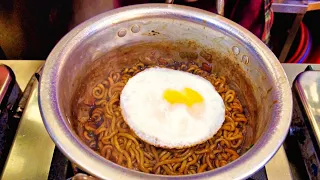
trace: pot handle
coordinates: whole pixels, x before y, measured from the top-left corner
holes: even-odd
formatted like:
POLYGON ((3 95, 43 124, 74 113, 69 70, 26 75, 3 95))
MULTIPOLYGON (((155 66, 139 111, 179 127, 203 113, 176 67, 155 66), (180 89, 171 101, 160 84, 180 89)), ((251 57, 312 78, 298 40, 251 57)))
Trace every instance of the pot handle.
POLYGON ((223 0, 216 0, 216 5, 217 13, 222 16, 224 16, 224 11, 225 1, 223 0))
POLYGON ((77 174, 76 175, 72 177, 67 179, 68 180, 97 180, 99 179, 85 174, 79 173, 77 174))
MULTIPOLYGON (((219 15, 224 16, 224 11, 225 1, 223 0, 216 0, 216 6, 217 12, 219 15)), ((173 4, 174 2, 174 0, 165 0, 165 3, 169 4, 173 4)), ((191 1, 193 2, 198 0, 185 0, 187 1, 191 1)))

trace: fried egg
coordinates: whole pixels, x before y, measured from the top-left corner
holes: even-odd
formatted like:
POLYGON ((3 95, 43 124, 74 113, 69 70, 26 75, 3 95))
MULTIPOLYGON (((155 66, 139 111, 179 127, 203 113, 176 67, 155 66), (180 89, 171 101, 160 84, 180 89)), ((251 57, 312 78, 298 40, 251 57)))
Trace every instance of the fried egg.
POLYGON ((123 117, 129 126, 136 134, 140 138, 144 141, 157 147, 170 148, 181 148, 190 147, 201 143, 211 138, 221 127, 225 118, 225 108, 223 100, 214 87, 209 81, 197 75, 186 72, 164 68, 149 68, 137 74, 128 80, 120 95, 120 105, 123 117))

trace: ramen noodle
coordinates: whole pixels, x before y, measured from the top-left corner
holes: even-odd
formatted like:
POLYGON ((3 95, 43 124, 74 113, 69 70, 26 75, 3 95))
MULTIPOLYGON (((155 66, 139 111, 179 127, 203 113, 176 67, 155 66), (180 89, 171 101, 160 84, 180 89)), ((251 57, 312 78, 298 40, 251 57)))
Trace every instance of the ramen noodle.
POLYGON ((90 112, 90 118, 78 117, 78 121, 83 130, 78 132, 81 138, 94 150, 106 159, 127 168, 147 173, 167 175, 183 175, 199 173, 215 169, 224 166, 238 158, 246 129, 247 119, 244 114, 243 107, 238 99, 235 91, 229 88, 225 77, 212 74, 209 65, 205 64, 201 67, 192 63, 179 63, 169 64, 163 61, 158 66, 184 71, 201 76, 211 82, 224 101, 225 105, 225 120, 219 131, 209 140, 201 144, 189 148, 179 149, 166 149, 153 146, 139 139, 127 125, 122 116, 119 104, 121 92, 128 80, 136 74, 146 69, 155 66, 146 65, 139 63, 132 67, 123 69, 122 72, 109 72, 107 78, 93 88, 92 94, 95 99, 95 103, 90 112))

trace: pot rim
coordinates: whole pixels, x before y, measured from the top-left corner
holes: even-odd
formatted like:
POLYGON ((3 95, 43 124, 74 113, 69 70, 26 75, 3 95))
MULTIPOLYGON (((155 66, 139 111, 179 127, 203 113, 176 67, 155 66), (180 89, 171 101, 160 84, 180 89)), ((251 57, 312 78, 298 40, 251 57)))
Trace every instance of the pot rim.
POLYGON ((232 21, 220 16, 200 9, 178 5, 164 4, 146 4, 142 5, 136 5, 115 9, 101 14, 86 21, 71 31, 64 37, 59 42, 54 48, 48 57, 44 67, 39 86, 39 107, 44 124, 49 134, 54 142, 67 158, 79 165, 82 169, 95 176, 104 179, 119 179, 123 178, 132 179, 139 179, 143 178, 154 179, 164 178, 169 179, 183 178, 184 179, 206 179, 210 178, 221 179, 243 179, 251 175, 265 165, 277 151, 286 137, 291 122, 292 104, 292 100, 291 89, 286 75, 279 61, 267 46, 249 31, 232 21), (278 101, 276 105, 277 112, 267 130, 250 150, 231 163, 215 170, 193 175, 175 176, 169 176, 149 174, 136 171, 125 168, 106 160, 88 147, 77 138, 76 134, 71 131, 64 116, 59 109, 57 87, 60 68, 66 60, 73 46, 77 44, 85 37, 89 34, 93 33, 106 24, 116 22, 120 19, 123 21, 134 18, 131 14, 140 15, 147 15, 150 13, 168 14, 175 17, 183 17, 196 23, 200 21, 205 22, 207 27, 217 27, 221 30, 226 31, 237 38, 241 39, 260 56, 273 82, 276 86, 274 92, 278 101), (185 12, 193 12, 191 15, 185 12))

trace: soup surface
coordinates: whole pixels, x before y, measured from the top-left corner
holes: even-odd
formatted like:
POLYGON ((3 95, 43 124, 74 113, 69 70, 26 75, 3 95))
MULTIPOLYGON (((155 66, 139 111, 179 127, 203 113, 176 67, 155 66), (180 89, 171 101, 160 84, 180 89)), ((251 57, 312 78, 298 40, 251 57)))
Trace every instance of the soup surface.
POLYGON ((193 63, 187 63, 175 62, 171 64, 161 60, 159 65, 146 65, 142 63, 135 64, 134 66, 124 69, 120 72, 110 72, 103 81, 98 84, 93 88, 92 95, 95 98, 92 106, 82 107, 82 112, 87 112, 88 115, 82 115, 86 113, 79 113, 77 116, 77 133, 88 146, 105 158, 117 164, 128 168, 147 173, 167 175, 182 175, 198 173, 215 169, 225 165, 233 161, 239 157, 244 140, 246 131, 247 119, 244 113, 243 107, 234 90, 229 87, 227 77, 219 76, 211 72, 211 67, 204 63, 201 67, 193 63), (201 144, 192 147, 180 149, 166 149, 153 146, 139 139, 129 127, 124 120, 121 114, 120 104, 119 106, 121 92, 128 80, 136 74, 146 69, 154 66, 170 68, 187 72, 198 75, 210 81, 224 101, 225 107, 225 120, 222 126, 216 134, 209 140, 201 144))

